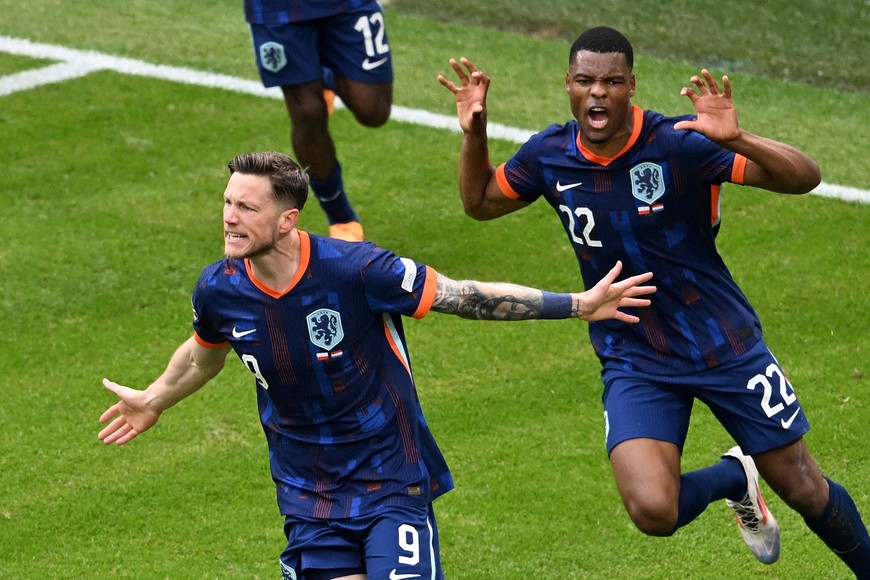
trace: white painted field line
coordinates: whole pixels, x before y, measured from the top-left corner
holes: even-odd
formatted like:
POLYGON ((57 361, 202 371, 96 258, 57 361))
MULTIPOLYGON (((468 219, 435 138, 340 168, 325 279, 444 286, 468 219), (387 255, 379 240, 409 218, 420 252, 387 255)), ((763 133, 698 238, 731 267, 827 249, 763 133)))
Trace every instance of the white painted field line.
MULTIPOLYGON (((82 51, 59 46, 34 43, 28 40, 0 36, 0 51, 22 56, 56 60, 72 63, 88 64, 95 70, 110 70, 121 73, 232 91, 262 97, 282 98, 280 89, 265 89, 261 83, 219 74, 178 67, 151 64, 138 60, 114 56, 92 51, 82 51)), ((0 77, 0 90, 5 86, 7 77, 0 77)))
MULTIPOLYGON (((0 51, 21 56, 63 61, 59 64, 11 75, 0 77, 0 96, 23 90, 33 89, 43 84, 59 82, 79 77, 97 70, 110 70, 122 73, 223 90, 278 100, 284 99, 279 88, 265 89, 260 82, 214 73, 179 67, 151 64, 139 60, 115 56, 97 52, 72 49, 61 46, 37 43, 24 39, 0 36, 0 51)), ((457 132, 461 132, 455 117, 394 105, 392 109, 391 120, 457 132)), ((820 196, 870 204, 870 191, 846 186, 830 184, 823 182, 812 193, 820 196)), ((488 137, 523 144, 533 132, 496 123, 488 123, 488 137)), ((336 108, 343 108, 341 101, 336 98, 336 108)))
POLYGON ((62 82, 87 75, 101 67, 89 63, 72 61, 50 65, 42 68, 28 70, 0 78, 0 96, 8 95, 13 93, 32 89, 45 84, 62 82))
POLYGON ((811 192, 812 193, 820 196, 839 199, 847 201, 853 201, 863 203, 870 203, 870 191, 860 189, 851 187, 832 184, 822 182, 818 187, 811 192))

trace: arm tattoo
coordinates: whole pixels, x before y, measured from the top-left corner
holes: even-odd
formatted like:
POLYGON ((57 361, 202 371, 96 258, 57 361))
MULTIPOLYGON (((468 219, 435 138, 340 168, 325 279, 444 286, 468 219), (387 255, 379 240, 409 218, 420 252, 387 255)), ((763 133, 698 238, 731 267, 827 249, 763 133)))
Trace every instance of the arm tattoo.
POLYGON ((463 318, 481 320, 522 320, 540 318, 543 304, 543 295, 540 290, 504 283, 486 283, 469 280, 457 281, 438 275, 437 289, 432 309, 438 312, 457 315, 463 318))

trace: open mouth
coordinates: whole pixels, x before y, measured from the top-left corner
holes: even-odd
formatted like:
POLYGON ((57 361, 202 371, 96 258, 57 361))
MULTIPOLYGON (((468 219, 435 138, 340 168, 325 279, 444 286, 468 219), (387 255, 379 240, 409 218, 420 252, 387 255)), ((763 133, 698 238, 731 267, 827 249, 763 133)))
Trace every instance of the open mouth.
POLYGON ((603 107, 591 107, 588 112, 588 118, 591 126, 596 129, 601 129, 605 127, 608 121, 609 117, 607 110, 603 107))

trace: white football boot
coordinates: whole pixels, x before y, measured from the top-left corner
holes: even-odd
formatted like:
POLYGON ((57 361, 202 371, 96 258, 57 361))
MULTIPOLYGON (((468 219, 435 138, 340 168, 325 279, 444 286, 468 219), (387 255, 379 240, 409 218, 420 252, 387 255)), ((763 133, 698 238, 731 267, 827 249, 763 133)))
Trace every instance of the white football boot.
POLYGON ((740 461, 744 470, 747 481, 747 494, 741 501, 737 502, 726 500, 727 505, 733 509, 742 536, 748 547, 759 561, 765 564, 772 564, 779 558, 781 545, 780 530, 775 518, 764 503, 758 483, 758 472, 751 457, 743 454, 740 448, 736 446, 725 453, 722 457, 732 457, 740 461))

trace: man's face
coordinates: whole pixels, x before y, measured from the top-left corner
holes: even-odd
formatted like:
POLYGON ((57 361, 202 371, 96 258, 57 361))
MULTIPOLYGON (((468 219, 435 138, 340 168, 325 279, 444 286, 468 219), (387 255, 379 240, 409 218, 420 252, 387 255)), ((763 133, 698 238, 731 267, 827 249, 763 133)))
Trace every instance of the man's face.
POLYGON ((580 124, 583 144, 594 150, 607 145, 611 140, 626 137, 631 134, 631 98, 634 93, 635 79, 622 53, 599 53, 580 50, 575 56, 566 76, 566 89, 568 93, 572 113, 580 124))
POLYGON ((271 184, 267 177, 236 172, 231 175, 224 196, 224 208, 223 212, 225 251, 226 256, 232 258, 249 258, 264 254, 273 249, 285 233, 287 213, 299 213, 294 210, 282 210, 278 203, 271 194, 271 184))

